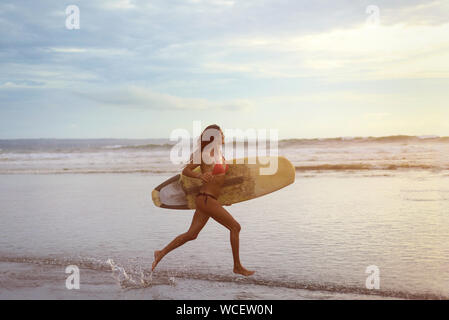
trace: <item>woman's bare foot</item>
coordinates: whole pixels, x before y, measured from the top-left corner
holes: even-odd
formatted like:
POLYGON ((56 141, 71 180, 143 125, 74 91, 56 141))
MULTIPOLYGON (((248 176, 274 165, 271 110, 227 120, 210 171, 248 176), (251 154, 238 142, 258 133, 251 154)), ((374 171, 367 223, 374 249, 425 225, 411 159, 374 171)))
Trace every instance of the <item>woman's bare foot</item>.
POLYGON ((157 250, 155 251, 154 252, 154 260, 152 266, 152 271, 153 271, 162 258, 163 256, 161 251, 157 250))
POLYGON ((251 271, 246 269, 242 266, 238 266, 240 267, 234 267, 234 268, 233 272, 239 274, 241 274, 245 276, 250 276, 254 274, 255 272, 256 271, 251 271))

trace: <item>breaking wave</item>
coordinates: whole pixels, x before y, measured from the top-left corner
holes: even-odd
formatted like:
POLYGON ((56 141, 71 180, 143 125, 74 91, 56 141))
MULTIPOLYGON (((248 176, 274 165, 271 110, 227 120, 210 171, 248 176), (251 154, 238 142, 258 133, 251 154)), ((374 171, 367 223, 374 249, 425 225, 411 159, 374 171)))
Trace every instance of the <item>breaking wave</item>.
MULTIPOLYGON (((82 152, 86 151, 90 152, 107 150, 112 152, 123 150, 168 150, 172 148, 175 143, 171 142, 167 139, 14 139, 4 140, 0 139, 0 152, 58 152, 82 152)), ((432 135, 422 136, 394 135, 393 136, 375 137, 346 137, 326 138, 304 139, 284 139, 279 141, 279 148, 288 148, 305 145, 342 144, 367 143, 449 143, 449 137, 441 137, 432 135)))
POLYGON ((324 164, 304 166, 295 166, 295 170, 299 172, 306 171, 343 171, 358 170, 356 171, 365 170, 397 170, 404 169, 427 170, 445 170, 449 169, 449 168, 445 167, 437 166, 429 164, 411 164, 407 163, 401 164, 395 163, 376 165, 365 163, 360 163, 356 164, 324 164))
POLYGON ((449 137, 430 136, 419 136, 397 135, 392 136, 376 137, 345 137, 329 138, 301 139, 285 139, 279 141, 279 147, 291 147, 305 145, 312 145, 317 144, 317 145, 337 143, 338 144, 368 143, 425 143, 429 142, 444 143, 449 143, 449 137))

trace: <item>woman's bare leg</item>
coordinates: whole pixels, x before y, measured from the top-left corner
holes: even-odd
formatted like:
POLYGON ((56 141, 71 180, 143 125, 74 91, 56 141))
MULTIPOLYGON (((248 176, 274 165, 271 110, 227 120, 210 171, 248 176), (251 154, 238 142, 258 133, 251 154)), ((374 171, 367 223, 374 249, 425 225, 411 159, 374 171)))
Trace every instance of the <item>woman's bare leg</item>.
MULTIPOLYGON (((201 208, 201 210, 208 214, 215 220, 230 230, 230 240, 232 249, 234 264, 234 273, 241 274, 247 276, 253 275, 255 271, 251 271, 244 268, 241 264, 239 256, 239 233, 241 229, 240 224, 234 219, 230 213, 219 204, 215 199, 209 198, 206 205, 203 201, 197 201, 197 207, 201 208)), ((201 196, 199 200, 203 199, 201 196)))
POLYGON ((209 216, 199 210, 196 210, 193 217, 191 225, 188 231, 178 236, 174 239, 165 247, 161 250, 156 250, 154 253, 154 261, 152 265, 152 270, 154 270, 157 265, 164 256, 173 250, 187 242, 196 239, 199 233, 208 221, 209 216))

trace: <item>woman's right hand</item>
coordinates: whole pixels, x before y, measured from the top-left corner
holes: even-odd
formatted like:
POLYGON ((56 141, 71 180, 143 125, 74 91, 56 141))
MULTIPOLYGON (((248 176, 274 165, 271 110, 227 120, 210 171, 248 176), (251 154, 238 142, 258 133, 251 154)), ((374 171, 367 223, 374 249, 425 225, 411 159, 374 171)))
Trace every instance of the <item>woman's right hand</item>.
POLYGON ((205 182, 207 183, 211 181, 213 178, 212 174, 208 172, 207 172, 203 174, 201 174, 200 179, 205 182))

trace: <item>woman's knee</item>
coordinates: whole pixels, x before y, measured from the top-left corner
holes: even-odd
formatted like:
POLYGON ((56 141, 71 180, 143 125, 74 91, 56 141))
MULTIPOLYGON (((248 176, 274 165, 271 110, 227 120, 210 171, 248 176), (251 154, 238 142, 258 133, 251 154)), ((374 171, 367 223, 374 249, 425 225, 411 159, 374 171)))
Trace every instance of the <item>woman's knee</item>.
POLYGON ((184 236, 187 241, 191 241, 196 239, 198 235, 198 233, 188 232, 184 234, 184 236))
POLYGON ((230 230, 232 232, 238 232, 236 233, 240 232, 241 228, 240 224, 237 222, 236 222, 232 224, 230 230))

